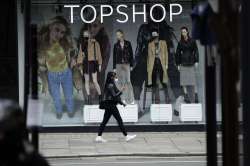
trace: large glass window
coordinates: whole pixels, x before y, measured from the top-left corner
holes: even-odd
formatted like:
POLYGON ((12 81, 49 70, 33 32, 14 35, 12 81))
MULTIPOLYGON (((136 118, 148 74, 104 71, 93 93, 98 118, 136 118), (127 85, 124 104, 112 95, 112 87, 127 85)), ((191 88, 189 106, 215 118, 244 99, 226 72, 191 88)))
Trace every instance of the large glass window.
MULTIPOLYGON (((192 11, 192 3, 187 1, 171 7, 162 0, 161 5, 152 9, 153 3, 146 4, 137 2, 133 3, 116 2, 109 7, 100 7, 106 3, 93 1, 87 1, 93 8, 84 4, 72 4, 79 5, 72 8, 67 7, 62 3, 54 3, 54 1, 32 1, 31 8, 31 21, 37 45, 39 92, 39 99, 44 105, 42 125, 47 126, 81 126, 96 125, 102 120, 103 110, 99 110, 98 102, 105 97, 104 92, 105 81, 108 71, 115 71, 118 77, 117 86, 122 91, 121 100, 126 103, 126 107, 118 106, 124 121, 128 123, 139 124, 175 124, 203 124, 205 119, 204 86, 204 51, 199 42, 192 39, 192 21, 190 16, 192 11), (172 16, 172 22, 169 15, 170 10, 180 14, 172 16), (145 10, 145 14, 134 15, 133 11, 138 12, 145 10), (153 20, 162 18, 165 12, 166 16, 160 23, 153 20), (108 14, 114 12, 102 20, 102 13, 108 14), (92 23, 85 23, 96 17, 92 23), (119 23, 117 19, 125 21, 125 23, 119 23), (122 5, 119 10, 117 12, 117 5, 122 5)), ((110 123, 116 122, 112 119, 110 123)))

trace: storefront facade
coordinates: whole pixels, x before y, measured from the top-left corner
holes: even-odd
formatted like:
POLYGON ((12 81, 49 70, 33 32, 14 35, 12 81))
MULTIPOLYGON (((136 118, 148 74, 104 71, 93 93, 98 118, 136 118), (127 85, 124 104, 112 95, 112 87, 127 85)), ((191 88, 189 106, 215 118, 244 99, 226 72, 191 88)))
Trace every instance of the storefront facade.
MULTIPOLYGON (((196 60, 187 66, 184 61, 180 62, 179 59, 183 50, 177 49, 180 44, 183 27, 192 38, 192 21, 191 17, 193 5, 192 1, 179 2, 174 5, 159 1, 159 5, 152 9, 153 3, 131 2, 116 2, 111 4, 112 9, 108 6, 102 6, 106 3, 93 1, 87 3, 71 2, 37 1, 33 0, 30 7, 30 38, 32 57, 37 57, 37 85, 31 82, 30 87, 36 87, 38 96, 41 126, 45 128, 56 127, 96 127, 102 120, 104 111, 99 109, 100 95, 102 98, 106 76, 109 71, 116 71, 118 78, 117 87, 126 89, 121 97, 127 107, 118 106, 124 122, 131 126, 150 126, 154 128, 166 126, 177 126, 176 130, 180 130, 180 126, 193 126, 194 130, 204 129, 205 121, 205 70, 204 49, 197 40, 193 42, 197 45, 196 60), (115 44, 119 43, 116 37, 121 30, 124 39, 130 43, 132 51, 132 58, 125 62, 114 51, 115 44), (158 40, 166 44, 165 52, 160 55, 162 59, 160 65, 153 63, 150 56, 154 56, 155 48, 151 48, 156 31, 159 35, 158 40), (81 48, 86 46, 84 34, 88 33, 94 39, 99 46, 98 50, 87 50, 88 58, 82 59, 82 63, 78 62, 80 53, 85 51, 81 48), (59 68, 57 63, 60 59, 56 58, 49 61, 47 57, 59 56, 58 48, 65 55, 64 62, 67 67, 59 68), (111 14, 111 10, 115 9, 122 4, 123 15, 115 10, 111 14), (63 75, 63 81, 60 77, 61 84, 57 86, 54 79, 63 75), (51 41, 56 35, 59 45, 51 45, 51 41), (91 58, 98 63, 98 67, 92 66, 91 58), (80 6, 72 10, 66 6, 73 5, 80 6), (83 19, 88 20, 96 18, 92 23, 83 22, 83 19), (90 5, 95 8, 85 9, 86 5, 90 5), (74 111, 73 116, 68 116, 70 111, 74 111), (58 112, 62 114, 61 118, 57 116, 58 112), (169 11, 173 13, 170 20, 169 11), (120 22, 116 20, 126 20, 126 22, 120 22), (67 81, 66 86, 61 83, 67 81)), ((19 58, 20 65, 27 63, 32 67, 32 62, 19 58)), ((19 36, 19 47, 23 45, 24 36, 19 36)), ((112 119, 109 124, 113 126, 117 123, 112 119)), ((22 28, 22 18, 20 18, 18 26, 22 28)), ((20 57, 24 56, 23 51, 19 50, 20 57)), ((19 70, 20 77, 26 72, 19 70)), ((20 8, 18 17, 22 17, 20 8)), ((165 48, 160 48, 161 53, 165 48)), ((188 131, 193 127, 187 127, 188 131)), ((24 93, 21 89, 20 94, 24 93)))

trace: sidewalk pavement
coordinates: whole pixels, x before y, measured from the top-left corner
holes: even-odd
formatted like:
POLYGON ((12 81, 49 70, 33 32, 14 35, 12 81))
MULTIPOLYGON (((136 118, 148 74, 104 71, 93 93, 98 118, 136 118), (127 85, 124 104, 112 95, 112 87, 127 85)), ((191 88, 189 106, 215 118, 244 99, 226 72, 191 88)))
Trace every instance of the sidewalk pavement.
POLYGON ((96 143, 94 140, 96 136, 96 133, 66 133, 60 134, 56 133, 50 134, 40 134, 40 140, 39 144, 40 152, 46 157, 93 157, 118 156, 185 156, 195 156, 206 155, 206 137, 205 132, 186 132, 176 133, 158 132, 156 133, 135 133, 138 137, 130 142, 126 142, 123 136, 119 133, 104 133, 103 137, 109 141, 106 143, 96 143))

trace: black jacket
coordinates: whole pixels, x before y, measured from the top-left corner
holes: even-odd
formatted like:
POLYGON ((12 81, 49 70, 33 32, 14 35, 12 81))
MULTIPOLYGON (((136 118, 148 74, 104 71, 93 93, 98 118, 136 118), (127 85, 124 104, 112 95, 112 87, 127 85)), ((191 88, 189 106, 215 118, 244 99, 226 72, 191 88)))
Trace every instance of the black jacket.
POLYGON ((106 86, 108 87, 105 87, 104 94, 104 100, 109 101, 110 101, 115 104, 119 104, 123 105, 125 104, 121 101, 121 97, 120 97, 122 93, 116 86, 115 83, 111 83, 106 86))
POLYGON ((122 48, 119 41, 116 43, 115 44, 113 50, 113 69, 116 69, 116 64, 130 64, 131 68, 133 65, 133 60, 134 62, 133 53, 132 47, 130 42, 126 40, 124 40, 124 49, 122 49, 122 48))
POLYGON ((196 40, 190 39, 187 41, 180 41, 178 44, 176 54, 176 63, 178 67, 179 65, 186 66, 191 66, 195 64, 195 63, 199 61, 199 55, 197 45, 195 41, 196 40))

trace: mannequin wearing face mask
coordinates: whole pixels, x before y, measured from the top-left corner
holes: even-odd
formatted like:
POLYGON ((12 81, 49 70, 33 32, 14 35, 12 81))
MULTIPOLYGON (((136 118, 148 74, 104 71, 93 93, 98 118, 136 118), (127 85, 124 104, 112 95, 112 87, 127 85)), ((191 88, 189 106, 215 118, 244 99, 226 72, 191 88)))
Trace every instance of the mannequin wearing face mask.
POLYGON ((110 72, 107 74, 107 78, 105 84, 104 95, 104 99, 107 103, 108 101, 108 108, 105 108, 105 112, 104 115, 103 120, 99 128, 98 136, 96 138, 96 142, 107 142, 106 140, 102 138, 102 134, 111 116, 113 115, 117 121, 120 129, 122 132, 124 136, 126 141, 129 141, 135 138, 137 136, 135 135, 128 135, 123 123, 123 121, 120 115, 119 111, 117 107, 117 104, 120 104, 124 106, 125 107, 126 106, 121 100, 121 96, 124 90, 124 88, 121 89, 121 91, 116 87, 116 83, 118 80, 115 72, 110 72))
POLYGON ((99 72, 101 71, 102 59, 101 55, 100 46, 98 42, 93 38, 89 38, 89 34, 86 30, 83 34, 83 40, 79 48, 79 53, 77 61, 78 64, 83 64, 83 70, 85 82, 85 87, 87 95, 88 95, 87 100, 87 104, 90 104, 90 75, 92 76, 93 82, 99 96, 99 100, 101 100, 101 90, 99 84, 97 80, 97 72, 99 72))
POLYGON ((153 39, 154 40, 150 42, 148 46, 148 55, 147 62, 148 82, 148 86, 153 88, 152 97, 152 103, 159 103, 159 87, 158 82, 160 81, 164 89, 166 103, 169 103, 170 101, 168 93, 167 85, 168 79, 167 73, 168 65, 168 50, 166 42, 162 40, 159 40, 159 35, 157 31, 152 32, 153 39))

